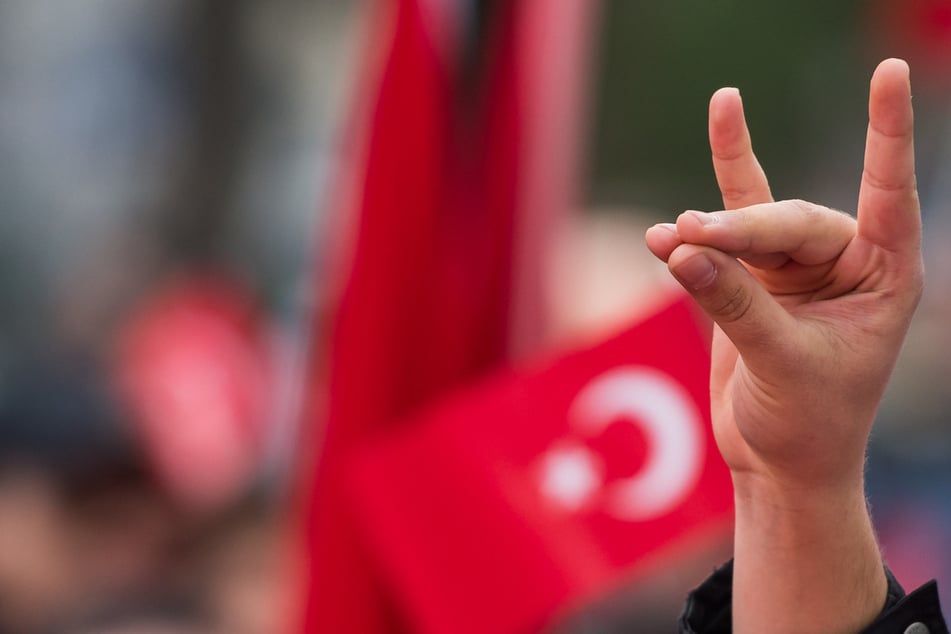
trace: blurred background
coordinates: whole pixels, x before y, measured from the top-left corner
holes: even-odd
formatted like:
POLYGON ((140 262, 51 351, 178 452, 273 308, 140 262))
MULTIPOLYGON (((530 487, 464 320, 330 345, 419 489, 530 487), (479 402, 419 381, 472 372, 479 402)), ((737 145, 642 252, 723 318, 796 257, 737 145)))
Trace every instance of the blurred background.
MULTIPOLYGON (((383 3, 366 0, 74 0, 4 0, 0 13, 0 633, 148 632, 265 634, 285 628, 295 593, 293 524, 299 514, 300 446, 320 443, 320 417, 305 415, 330 392, 318 369, 335 293, 335 259, 347 242, 340 218, 341 184, 359 153, 360 98, 373 78, 365 69, 388 46, 378 38, 383 3)), ((923 209, 927 288, 874 433, 869 465, 871 504, 887 559, 906 587, 937 576, 946 606, 951 604, 951 346, 951 5, 946 0, 806 1, 791 3, 603 0, 581 40, 583 71, 571 87, 579 95, 578 191, 541 273, 547 325, 528 352, 592 342, 645 313, 669 290, 665 271, 643 248, 643 229, 689 208, 711 210, 720 206, 706 143, 707 101, 720 85, 740 87, 756 149, 777 198, 802 198, 853 211, 863 162, 868 77, 883 56, 904 56, 911 62, 916 109, 918 176, 923 209)), ((552 630, 576 632, 669 630, 686 592, 729 553, 728 539, 714 538, 698 553, 555 620, 552 630)), ((466 24, 482 24, 488 3, 467 3, 466 24)))

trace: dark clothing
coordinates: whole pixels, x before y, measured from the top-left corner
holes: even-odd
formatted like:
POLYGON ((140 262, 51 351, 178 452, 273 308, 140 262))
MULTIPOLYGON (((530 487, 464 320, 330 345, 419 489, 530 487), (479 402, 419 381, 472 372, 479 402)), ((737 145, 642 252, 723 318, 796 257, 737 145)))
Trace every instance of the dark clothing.
MULTIPOLYGON (((936 582, 932 580, 907 596, 891 572, 886 569, 888 592, 884 608, 875 622, 863 630, 863 634, 950 634, 941 612, 936 582)), ((731 562, 716 570, 703 584, 688 595, 686 607, 679 623, 679 633, 684 634, 729 634, 732 630, 732 588, 733 566, 731 562)))

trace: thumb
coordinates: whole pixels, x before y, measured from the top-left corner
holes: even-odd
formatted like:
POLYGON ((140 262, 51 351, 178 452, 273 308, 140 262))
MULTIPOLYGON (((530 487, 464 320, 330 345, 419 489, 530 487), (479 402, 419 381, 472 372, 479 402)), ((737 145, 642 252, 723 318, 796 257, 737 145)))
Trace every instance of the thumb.
POLYGON ((792 343, 795 331, 794 319, 753 276, 741 263, 731 256, 712 248, 683 243, 673 251, 668 260, 668 267, 673 275, 733 343, 747 364, 762 367, 759 362, 775 364, 783 357, 776 355, 792 343))

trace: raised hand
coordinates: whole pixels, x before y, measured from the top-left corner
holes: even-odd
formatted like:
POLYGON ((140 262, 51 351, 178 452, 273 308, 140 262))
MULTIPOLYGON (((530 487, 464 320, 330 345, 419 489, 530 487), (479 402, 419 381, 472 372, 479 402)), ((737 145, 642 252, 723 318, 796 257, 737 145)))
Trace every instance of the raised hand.
POLYGON ((711 406, 718 445, 733 474, 737 500, 736 584, 760 597, 765 613, 734 604, 734 631, 784 631, 782 593, 817 597, 810 611, 814 627, 802 623, 802 610, 790 610, 787 631, 852 631, 875 615, 884 597, 884 577, 864 505, 863 478, 865 448, 871 425, 921 292, 922 280, 920 213, 914 173, 913 122, 907 64, 900 60, 887 60, 878 66, 871 83, 865 164, 855 220, 845 214, 803 201, 772 202, 767 180, 752 151, 738 93, 730 88, 718 91, 711 100, 710 140, 725 210, 712 213, 684 212, 674 225, 658 225, 647 231, 647 245, 716 322, 711 379, 711 406), (855 584, 847 601, 816 580, 821 568, 832 581, 855 584), (790 566, 789 578, 779 584, 763 578, 763 566, 790 566), (794 545, 805 538, 819 545, 804 555, 794 545), (854 604, 853 621, 842 607, 843 601, 854 604), (829 604, 813 590, 831 591, 829 604), (789 556, 763 551, 779 548, 789 556), (809 560, 816 553, 826 561, 809 560))

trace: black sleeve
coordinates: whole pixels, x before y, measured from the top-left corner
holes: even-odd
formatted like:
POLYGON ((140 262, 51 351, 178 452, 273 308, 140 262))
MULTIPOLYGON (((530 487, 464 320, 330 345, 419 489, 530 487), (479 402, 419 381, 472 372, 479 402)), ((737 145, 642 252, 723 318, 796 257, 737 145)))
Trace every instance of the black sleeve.
MULTIPOLYGON (((878 618, 862 634, 950 634, 941 612, 936 582, 932 580, 906 596, 904 591, 887 567, 888 591, 884 608, 878 618)), ((732 588, 733 566, 732 561, 715 571, 707 580, 688 595, 686 606, 679 622, 679 633, 684 634, 730 634, 732 630, 732 588)))

